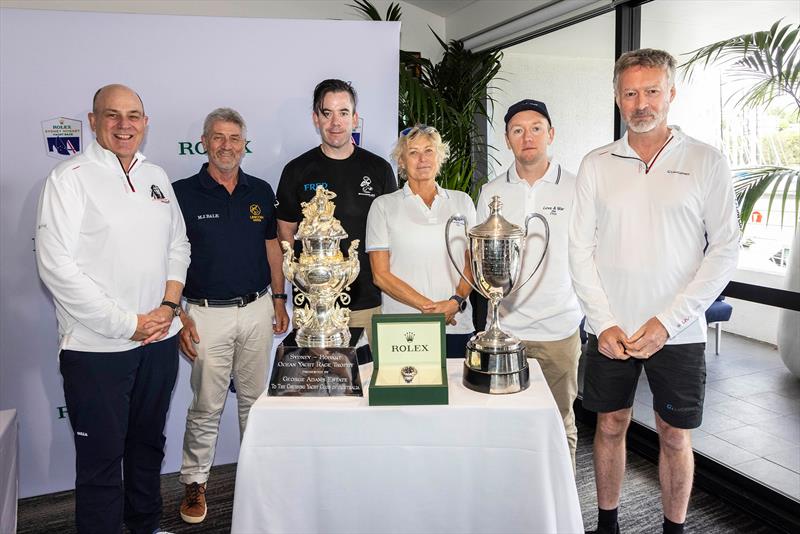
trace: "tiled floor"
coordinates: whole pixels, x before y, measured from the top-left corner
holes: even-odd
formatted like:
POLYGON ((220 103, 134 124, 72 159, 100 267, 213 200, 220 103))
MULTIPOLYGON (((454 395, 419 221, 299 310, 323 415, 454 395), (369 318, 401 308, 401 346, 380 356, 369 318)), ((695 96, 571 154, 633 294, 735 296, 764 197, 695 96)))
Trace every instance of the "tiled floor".
MULTIPOLYGON (((703 425, 692 432, 694 449, 772 487, 800 502, 800 381, 787 370, 774 346, 723 332, 720 355, 714 355, 714 333, 710 329, 708 348, 706 352, 707 380, 703 425)), ((654 429, 652 395, 643 372, 640 382, 634 407, 634 418, 654 429)))

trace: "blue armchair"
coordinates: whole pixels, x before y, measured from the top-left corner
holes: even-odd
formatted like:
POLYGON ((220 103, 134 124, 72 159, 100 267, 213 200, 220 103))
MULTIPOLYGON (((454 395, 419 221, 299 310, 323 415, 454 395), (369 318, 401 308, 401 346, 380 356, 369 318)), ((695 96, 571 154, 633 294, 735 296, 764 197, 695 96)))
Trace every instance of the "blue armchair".
POLYGON ((719 350, 721 338, 721 331, 720 324, 721 322, 730 320, 732 313, 732 306, 724 301, 724 296, 720 295, 705 312, 705 315, 708 325, 715 324, 716 341, 715 348, 715 354, 719 356, 719 350))

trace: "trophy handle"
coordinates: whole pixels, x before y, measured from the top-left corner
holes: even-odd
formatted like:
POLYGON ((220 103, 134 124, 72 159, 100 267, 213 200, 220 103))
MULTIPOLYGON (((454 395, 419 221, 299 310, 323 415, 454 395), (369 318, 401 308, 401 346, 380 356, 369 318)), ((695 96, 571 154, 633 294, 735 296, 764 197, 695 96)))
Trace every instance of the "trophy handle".
POLYGON ((528 225, 531 219, 536 218, 540 219, 544 225, 545 233, 545 245, 541 256, 534 269, 525 281, 515 287, 509 294, 509 295, 514 293, 527 283, 539 269, 546 255, 549 244, 549 238, 550 234, 549 225, 545 217, 538 213, 531 213, 526 217, 524 227, 525 225, 525 236, 527 239, 528 233, 528 225))
POLYGON ((466 222, 466 218, 461 214, 455 214, 450 217, 447 222, 445 228, 446 249, 449 258, 452 264, 460 276, 464 280, 477 292, 482 295, 484 294, 478 289, 474 283, 466 278, 461 270, 458 266, 453 257, 450 248, 450 235, 449 233, 451 224, 455 222, 464 226, 464 231, 467 242, 469 245, 469 237, 467 233, 466 222))

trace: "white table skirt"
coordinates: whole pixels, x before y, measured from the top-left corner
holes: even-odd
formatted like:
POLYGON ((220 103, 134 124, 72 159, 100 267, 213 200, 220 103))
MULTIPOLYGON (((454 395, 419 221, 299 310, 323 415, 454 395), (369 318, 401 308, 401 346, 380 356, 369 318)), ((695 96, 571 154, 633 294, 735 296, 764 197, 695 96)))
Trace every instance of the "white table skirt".
POLYGON ((11 533, 16 532, 17 520, 18 475, 18 429, 16 409, 0 410, 0 533, 11 533))
MULTIPOLYGON (((369 407, 366 398, 284 398, 262 396, 253 406, 240 450, 234 500, 232 533, 340 533, 344 534, 411 533, 583 533, 579 502, 561 419, 536 361, 531 361, 531 388, 521 393, 510 395, 487 395, 470 391, 461 384, 462 360, 448 361, 450 405, 442 406, 369 407)), ((372 365, 361 366, 362 382, 367 385, 372 365)))

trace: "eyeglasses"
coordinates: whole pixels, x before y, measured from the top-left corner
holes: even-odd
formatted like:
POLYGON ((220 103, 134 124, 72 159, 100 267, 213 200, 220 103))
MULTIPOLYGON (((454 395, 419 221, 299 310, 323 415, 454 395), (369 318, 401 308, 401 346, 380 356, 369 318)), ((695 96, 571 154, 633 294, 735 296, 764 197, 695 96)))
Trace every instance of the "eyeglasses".
POLYGON ((438 133, 438 130, 434 127, 423 124, 419 124, 412 127, 408 127, 404 129, 399 133, 401 137, 407 136, 410 132, 416 128, 419 131, 426 134, 438 133))

